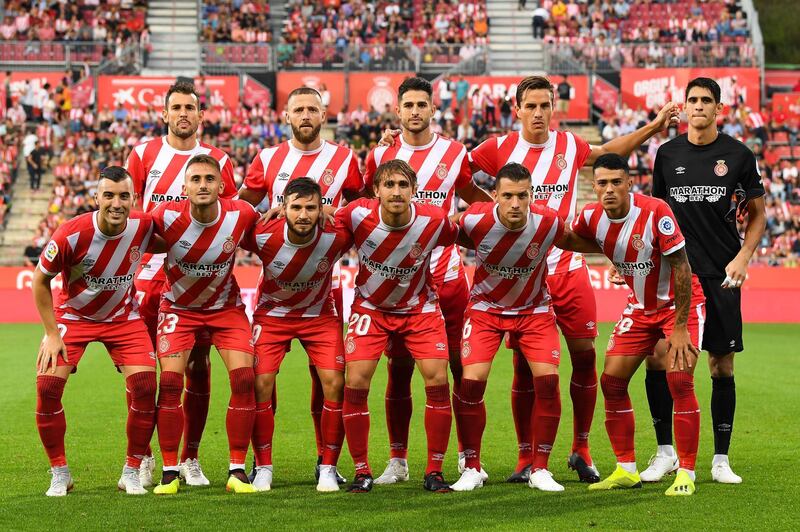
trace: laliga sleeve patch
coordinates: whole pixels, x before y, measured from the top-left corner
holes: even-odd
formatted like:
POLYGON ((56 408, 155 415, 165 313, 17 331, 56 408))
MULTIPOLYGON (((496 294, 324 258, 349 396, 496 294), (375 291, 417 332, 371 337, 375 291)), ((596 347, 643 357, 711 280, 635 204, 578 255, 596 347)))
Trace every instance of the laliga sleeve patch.
POLYGON ((55 241, 51 240, 48 244, 45 251, 45 258, 49 261, 53 261, 57 255, 59 250, 57 245, 55 241))
POLYGON ((664 216, 659 220, 658 224, 658 228, 661 233, 666 236, 670 236, 674 234, 676 229, 676 222, 672 218, 668 216, 664 216))

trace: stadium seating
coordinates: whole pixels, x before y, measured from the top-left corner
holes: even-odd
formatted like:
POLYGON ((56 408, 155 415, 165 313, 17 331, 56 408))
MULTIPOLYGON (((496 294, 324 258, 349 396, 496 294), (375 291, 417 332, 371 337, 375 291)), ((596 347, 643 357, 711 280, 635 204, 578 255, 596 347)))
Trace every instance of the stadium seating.
POLYGON ((201 39, 206 42, 229 43, 268 43, 272 41, 272 33, 269 25, 270 21, 270 8, 268 0, 250 0, 244 1, 218 0, 205 0, 202 6, 202 24, 201 39))

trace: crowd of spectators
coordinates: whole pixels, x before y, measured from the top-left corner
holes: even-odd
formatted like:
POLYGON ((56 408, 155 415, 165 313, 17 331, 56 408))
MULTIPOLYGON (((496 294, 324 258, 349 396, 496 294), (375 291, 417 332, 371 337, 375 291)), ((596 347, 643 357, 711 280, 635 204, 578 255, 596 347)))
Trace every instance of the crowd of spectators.
POLYGON ((643 2, 628 0, 543 0, 533 5, 532 20, 533 36, 552 44, 551 53, 555 59, 580 61, 592 68, 648 67, 709 66, 752 66, 756 64, 756 51, 750 38, 746 15, 737 0, 708 0, 704 2, 681 0, 658 2, 643 2))
POLYGON ((205 0, 202 6, 202 21, 201 40, 206 42, 229 43, 265 44, 272 42, 272 33, 270 25, 270 8, 268 0, 205 0))

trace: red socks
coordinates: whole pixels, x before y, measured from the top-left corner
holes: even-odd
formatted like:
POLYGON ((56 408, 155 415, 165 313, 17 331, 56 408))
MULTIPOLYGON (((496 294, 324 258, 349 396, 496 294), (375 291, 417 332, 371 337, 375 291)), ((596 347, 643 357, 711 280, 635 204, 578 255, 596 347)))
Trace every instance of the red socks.
POLYGON ((426 386, 426 408, 424 421, 427 439, 428 459, 426 470, 426 475, 435 471, 442 472, 442 465, 449 441, 452 422, 452 412, 450 400, 450 392, 448 383, 434 386, 426 386))
POLYGON ((456 424, 463 438, 462 442, 467 468, 473 468, 480 471, 480 453, 481 441, 486 422, 486 410, 484 400, 486 381, 481 381, 462 378, 458 392, 454 392, 454 409, 456 413, 456 424), (455 407, 458 402, 458 408, 455 407))
POLYGON ((589 448, 589 435, 592 423, 597 397, 597 389, 598 381, 596 369, 596 354, 594 349, 571 353, 572 373, 570 384, 570 395, 573 408, 573 434, 572 453, 577 452, 588 464, 592 464, 589 448))
POLYGON ((674 406, 673 421, 677 451, 680 463, 680 467, 694 472, 699 440, 700 414, 699 405, 694 390, 693 375, 683 372, 667 372, 667 379, 674 406))
POLYGON ((555 439, 561 415, 561 404, 559 388, 559 374, 534 377, 535 399, 531 424, 533 431, 533 459, 532 470, 547 469, 548 461, 555 439))
POLYGON ((628 391, 628 380, 611 376, 603 373, 601 377, 601 382, 605 403, 606 418, 605 422, 610 441, 618 463, 635 462, 634 436, 635 428, 635 418, 628 391))
POLYGON ((156 411, 155 400, 157 388, 156 371, 143 371, 130 375, 126 380, 126 388, 131 399, 128 414, 126 428, 128 443, 126 465, 133 468, 139 468, 143 457, 147 452, 155 427, 156 417, 156 411))
POLYGON ((369 389, 357 389, 344 386, 344 400, 342 410, 343 423, 350 453, 355 465, 355 474, 372 474, 368 461, 368 442, 370 423, 370 419, 367 400, 369 389))
POLYGON ((314 427, 317 450, 317 456, 322 456, 324 447, 322 425, 321 421, 323 412, 324 395, 321 381, 317 373, 315 365, 308 365, 311 378, 311 398, 310 402, 311 414, 314 427))
MULTIPOLYGON (((185 376, 185 387, 183 395, 183 409, 185 417, 181 462, 191 459, 197 459, 199 446, 207 419, 209 408, 211 385, 210 364, 191 369, 187 368, 185 376)), ((210 346, 196 346, 195 349, 204 348, 208 350, 210 346)))
POLYGON ((180 401, 183 384, 183 375, 179 373, 170 371, 162 371, 160 377, 159 390, 157 406, 157 422, 159 446, 161 450, 164 468, 177 469, 178 463, 178 450, 184 426, 184 418, 183 409, 180 401))
POLYGON ((513 362, 514 374, 512 383, 511 398, 512 413, 518 442, 518 460, 516 471, 520 471, 531 464, 533 457, 531 445, 532 439, 530 427, 535 395, 534 391, 533 378, 528 362, 518 350, 513 350, 513 362))
POLYGON ((339 402, 324 400, 321 418, 321 427, 324 443, 321 465, 337 465, 345 434, 342 416, 342 410, 343 404, 339 402))
POLYGON ((66 466, 64 441, 66 429, 66 422, 63 407, 61 402, 66 380, 58 377, 46 375, 37 375, 37 394, 36 421, 41 440, 52 467, 66 466))
POLYGON ((274 431, 274 415, 271 401, 256 403, 254 426, 252 438, 252 442, 255 459, 256 466, 264 466, 272 464, 272 443, 274 431))
POLYGON ((255 415, 255 389, 254 385, 255 377, 253 367, 242 367, 229 371, 231 394, 226 420, 226 427, 228 436, 230 455, 230 464, 235 465, 245 465, 246 456, 253 430, 255 415))
POLYGON ((388 366, 388 379, 385 397, 385 406, 387 426, 390 443, 390 458, 407 459, 407 454, 410 424, 413 408, 411 389, 411 381, 414 370, 414 365, 400 364, 393 364, 390 358, 388 366))

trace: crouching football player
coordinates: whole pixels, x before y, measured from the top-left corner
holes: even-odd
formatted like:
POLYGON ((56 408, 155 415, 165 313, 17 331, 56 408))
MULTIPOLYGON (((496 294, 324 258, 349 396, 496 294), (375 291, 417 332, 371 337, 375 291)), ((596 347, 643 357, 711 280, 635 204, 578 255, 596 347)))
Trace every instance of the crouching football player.
POLYGON ((42 253, 33 281, 34 299, 45 330, 37 359, 37 396, 36 417, 37 427, 51 465, 52 480, 46 496, 65 496, 74 486, 65 453, 66 418, 61 400, 68 376, 74 372, 89 342, 103 342, 117 368, 125 377, 125 386, 131 397, 126 428, 128 441, 127 456, 118 487, 129 494, 138 495, 147 493, 140 483, 138 471, 154 430, 156 385, 155 356, 147 330, 139 315, 133 279, 143 254, 152 240, 153 224, 150 215, 130 212, 135 200, 132 179, 124 168, 112 165, 101 172, 95 197, 99 210, 77 216, 59 227, 42 253), (52 278, 61 273, 63 287, 54 308, 50 285, 52 278))

